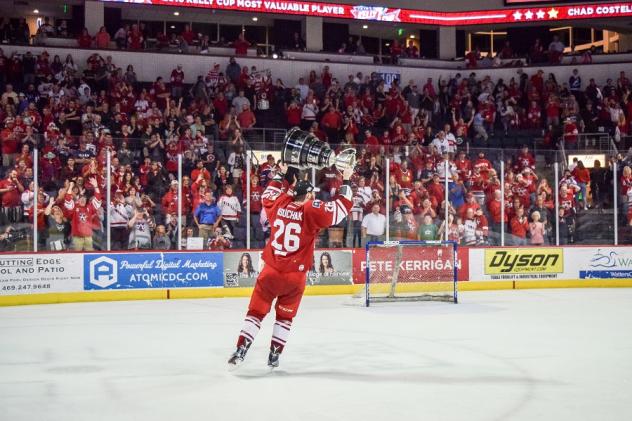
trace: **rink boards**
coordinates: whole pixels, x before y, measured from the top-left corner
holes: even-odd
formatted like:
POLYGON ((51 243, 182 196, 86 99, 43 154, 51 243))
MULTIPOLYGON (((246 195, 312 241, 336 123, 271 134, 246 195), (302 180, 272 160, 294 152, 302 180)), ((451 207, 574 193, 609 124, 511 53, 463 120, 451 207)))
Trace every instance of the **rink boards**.
MULTIPOLYGON (((178 252, 68 253, 0 254, 0 305, 12 305, 69 302, 220 297, 236 297, 249 295, 263 263, 259 250, 221 252, 186 251, 178 252)), ((632 287, 632 247, 621 246, 587 247, 575 247, 487 248, 458 248, 458 290, 522 289, 537 288, 593 287, 632 287)), ((315 251, 314 266, 308 273, 306 295, 354 294, 364 282, 366 265, 364 249, 323 249, 315 251), (333 267, 323 272, 319 263, 326 254, 333 267)), ((426 274, 439 274, 446 263, 431 256, 421 256, 400 262, 400 270, 422 270, 426 274)), ((372 261, 371 266, 382 263, 372 261)))

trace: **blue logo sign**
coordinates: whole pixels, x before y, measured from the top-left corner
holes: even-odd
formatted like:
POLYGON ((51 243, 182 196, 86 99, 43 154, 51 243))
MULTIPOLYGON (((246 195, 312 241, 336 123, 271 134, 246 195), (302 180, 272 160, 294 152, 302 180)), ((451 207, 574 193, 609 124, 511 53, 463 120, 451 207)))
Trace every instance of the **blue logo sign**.
POLYGON ((210 287, 223 286, 223 255, 219 253, 132 253, 124 254, 84 255, 84 290, 146 288, 210 287))
POLYGON ((378 74, 382 80, 383 80, 386 87, 389 89, 394 81, 399 81, 400 79, 400 73, 390 72, 378 72, 378 74))

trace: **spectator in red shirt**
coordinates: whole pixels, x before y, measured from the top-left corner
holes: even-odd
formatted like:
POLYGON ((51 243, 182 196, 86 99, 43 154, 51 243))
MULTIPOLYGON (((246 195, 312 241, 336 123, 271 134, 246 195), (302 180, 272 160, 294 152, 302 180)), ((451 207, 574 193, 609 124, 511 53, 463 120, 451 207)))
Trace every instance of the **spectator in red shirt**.
POLYGON ((65 215, 71 222, 71 233, 74 251, 93 251, 93 237, 95 218, 98 219, 98 212, 101 206, 101 196, 98 181, 94 178, 90 178, 89 183, 95 193, 88 204, 86 193, 80 191, 77 202, 74 200, 73 195, 74 182, 70 182, 64 197, 65 215))
MULTIPOLYGON (((493 194, 493 199, 488 202, 487 206, 491 221, 492 231, 497 234, 500 234, 501 230, 501 224, 503 220, 501 213, 502 211, 503 202, 501 192, 500 190, 495 190, 493 194)), ((507 221, 507 215, 505 212, 504 218, 505 224, 507 221)))
POLYGON ((287 124, 289 128, 297 126, 300 126, 302 112, 302 108, 298 104, 296 101, 291 101, 290 104, 286 110, 287 124))
POLYGON ((8 175, 8 177, 0 181, 0 190, 2 207, 0 210, 0 225, 4 225, 7 223, 17 222, 21 216, 19 207, 21 204, 21 195, 24 190, 24 186, 19 179, 17 170, 11 170, 8 175))
POLYGON ((511 220, 510 224, 514 242, 514 245, 518 246, 522 246, 527 245, 527 233, 529 229, 528 218, 524 214, 524 208, 520 205, 516 210, 516 214, 511 220))
POLYGON ((238 37, 238 39, 233 42, 233 45, 235 49, 235 55, 247 55, 247 51, 250 44, 245 38, 245 33, 241 32, 238 37))
POLYGON ((578 134, 579 132, 576 124, 574 123, 570 117, 565 120, 563 132, 564 131, 563 139, 567 149, 577 149, 578 134))
POLYGON ((516 159, 516 163, 518 172, 522 172, 525 168, 529 168, 531 170, 535 170, 535 159, 529 151, 528 146, 524 145, 522 148, 520 153, 516 159))
POLYGON ((142 49, 145 40, 142 33, 139 29, 137 24, 133 24, 131 29, 128 34, 128 48, 131 50, 138 50, 142 49))
POLYGON ((587 185, 589 185, 591 180, 590 175, 590 171, 586 168, 580 159, 577 164, 572 173, 580 188, 581 201, 583 202, 583 208, 586 209, 588 208, 587 193, 587 185))
POLYGON ((92 38, 89 33, 87 29, 88 28, 84 28, 81 34, 78 39, 78 44, 80 48, 90 48, 92 44, 92 38))
POLYGON ((477 63, 480 56, 480 52, 477 46, 475 49, 467 53, 465 57, 466 67, 467 69, 475 68, 477 67, 477 63))
POLYGON ((111 39, 110 34, 109 34, 104 26, 102 26, 99 31, 95 36, 95 42, 96 48, 102 49, 106 49, 110 48, 110 43, 111 39))
POLYGON ((256 119, 255 115, 250 108, 249 104, 244 104, 242 112, 238 114, 237 119, 242 129, 248 129, 254 127, 256 123, 256 119))
POLYGON ((394 39, 396 40, 393 40, 390 47, 391 63, 393 64, 397 64, 399 58, 402 54, 402 47, 399 41, 400 40, 394 39))
POLYGON ((339 132, 341 128, 342 124, 342 120, 340 115, 334 107, 333 105, 330 105, 327 111, 324 115, 321 120, 321 125, 327 136, 327 139, 331 145, 336 145, 339 143, 339 132))
POLYGON ((186 24, 183 31, 182 30, 181 36, 185 41, 188 45, 192 45, 198 38, 197 34, 196 33, 192 31, 191 27, 187 24, 186 24))

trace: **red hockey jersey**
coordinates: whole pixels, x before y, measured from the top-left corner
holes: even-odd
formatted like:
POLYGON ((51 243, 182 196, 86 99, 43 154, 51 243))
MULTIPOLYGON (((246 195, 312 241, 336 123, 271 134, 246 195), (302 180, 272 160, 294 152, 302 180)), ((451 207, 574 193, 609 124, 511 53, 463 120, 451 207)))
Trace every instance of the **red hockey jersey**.
POLYGON ((99 193, 95 193, 91 200, 83 207, 76 203, 75 202, 70 194, 66 194, 64 199, 65 215, 71 222, 71 235, 74 237, 91 237, 93 233, 93 219, 96 217, 101 206, 101 196, 99 193))
POLYGON ((315 239, 321 229, 340 223, 348 214, 352 206, 352 201, 340 195, 335 196, 329 203, 318 200, 312 200, 299 204, 293 201, 293 196, 283 191, 283 183, 277 180, 272 180, 262 195, 262 203, 268 216, 271 229, 271 239, 266 245, 263 252, 263 260, 280 272, 307 272, 311 266, 313 260, 315 239))

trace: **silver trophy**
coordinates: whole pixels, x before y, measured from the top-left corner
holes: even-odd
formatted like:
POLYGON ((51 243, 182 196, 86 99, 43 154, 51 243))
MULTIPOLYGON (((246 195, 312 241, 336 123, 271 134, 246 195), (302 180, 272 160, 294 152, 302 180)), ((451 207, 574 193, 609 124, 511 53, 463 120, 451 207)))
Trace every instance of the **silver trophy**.
POLYGON ((350 168, 354 168, 356 163, 356 151, 352 148, 348 148, 337 154, 332 150, 328 144, 322 141, 312 134, 295 127, 288 131, 285 137, 282 155, 282 160, 287 164, 300 170, 304 170, 314 168, 319 170, 334 165, 340 170, 350 168))

